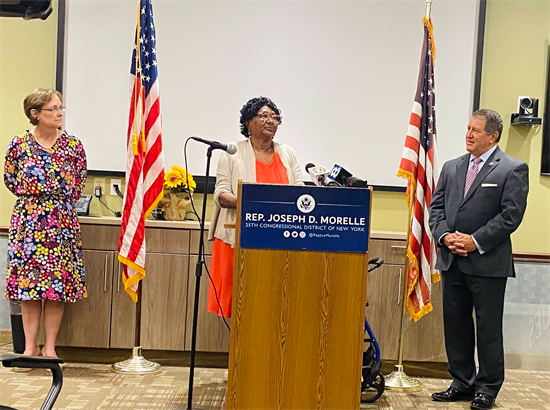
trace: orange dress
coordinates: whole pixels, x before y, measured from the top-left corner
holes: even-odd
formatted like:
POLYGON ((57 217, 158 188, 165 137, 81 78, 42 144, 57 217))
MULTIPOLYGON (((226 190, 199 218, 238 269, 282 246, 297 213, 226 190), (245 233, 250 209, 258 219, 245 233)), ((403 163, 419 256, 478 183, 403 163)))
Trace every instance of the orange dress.
MULTIPOLYGON (((230 245, 215 237, 213 247, 210 274, 212 280, 209 284, 208 305, 208 311, 226 317, 231 317, 232 290, 233 280, 234 250, 230 245), (214 283, 215 291, 212 285, 212 281, 214 283)), ((278 154, 275 151, 273 160, 268 164, 256 159, 256 182, 260 183, 283 184, 289 184, 287 172, 278 154)))

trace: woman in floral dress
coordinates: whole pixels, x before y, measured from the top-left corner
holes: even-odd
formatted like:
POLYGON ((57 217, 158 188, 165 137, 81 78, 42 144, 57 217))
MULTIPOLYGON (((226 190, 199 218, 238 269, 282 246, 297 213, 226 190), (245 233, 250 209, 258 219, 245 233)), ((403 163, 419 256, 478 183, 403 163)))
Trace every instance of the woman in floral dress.
POLYGON ((6 299, 21 301, 22 317, 26 342, 24 355, 43 355, 56 357, 55 342, 63 314, 64 302, 73 302, 87 296, 86 292, 80 228, 74 203, 79 199, 86 180, 86 158, 82 143, 76 138, 61 130, 64 110, 59 92, 48 89, 37 89, 24 99, 24 112, 35 128, 13 138, 8 147, 4 167, 4 181, 8 189, 17 196, 10 223, 7 262, 6 299), (36 343, 36 337, 42 310, 44 314, 46 340, 42 352, 36 343))

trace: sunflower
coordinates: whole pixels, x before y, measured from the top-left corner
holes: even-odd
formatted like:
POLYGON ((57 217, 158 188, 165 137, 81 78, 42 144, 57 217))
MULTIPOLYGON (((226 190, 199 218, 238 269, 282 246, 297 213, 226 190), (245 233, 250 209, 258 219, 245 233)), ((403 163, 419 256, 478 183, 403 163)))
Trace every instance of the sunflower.
POLYGON ((164 175, 164 187, 168 189, 175 188, 181 185, 182 181, 182 176, 180 172, 173 170, 164 175))
POLYGON ((173 171, 179 172, 183 177, 186 173, 186 171, 185 169, 180 167, 176 165, 172 165, 171 168, 172 172, 173 171))
POLYGON ((168 190, 173 193, 184 192, 188 191, 190 192, 194 191, 196 187, 196 183, 193 178, 193 176, 184 169, 176 165, 172 165, 170 171, 165 173, 164 180, 164 188, 168 190), (187 182, 189 182, 189 187, 187 186, 187 182))
POLYGON ((196 183, 194 180, 193 176, 189 173, 185 175, 182 178, 184 186, 187 188, 187 181, 189 184, 190 191, 194 191, 196 187, 196 183))

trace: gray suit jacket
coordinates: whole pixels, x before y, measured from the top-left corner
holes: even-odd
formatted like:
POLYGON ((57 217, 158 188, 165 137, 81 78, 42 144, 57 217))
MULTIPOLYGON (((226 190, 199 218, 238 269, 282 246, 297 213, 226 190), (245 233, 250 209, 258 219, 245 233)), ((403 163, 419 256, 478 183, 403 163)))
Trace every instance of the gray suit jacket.
POLYGON ((508 156, 497 147, 481 169, 468 192, 467 197, 463 198, 464 186, 469 163, 470 153, 445 163, 441 171, 440 177, 430 205, 430 220, 429 225, 434 239, 438 241, 443 234, 458 231, 474 236, 484 253, 480 254, 477 250, 470 253, 465 258, 454 254, 442 243, 438 243, 439 248, 436 268, 442 271, 448 270, 454 258, 458 258, 459 269, 465 273, 478 276, 505 277, 515 276, 510 235, 517 229, 524 215, 529 187, 527 164, 508 156))

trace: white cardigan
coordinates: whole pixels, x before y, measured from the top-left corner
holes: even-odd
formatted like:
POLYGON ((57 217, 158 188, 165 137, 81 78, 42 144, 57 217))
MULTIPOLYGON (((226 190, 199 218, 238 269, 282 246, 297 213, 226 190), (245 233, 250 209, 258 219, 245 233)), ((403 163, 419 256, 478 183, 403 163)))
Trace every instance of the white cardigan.
MULTIPOLYGON (((256 169, 255 162, 256 160, 252 146, 249 139, 237 143, 237 154, 230 155, 223 151, 220 156, 216 176, 216 184, 214 194, 214 199, 216 207, 210 223, 209 235, 208 239, 213 240, 217 238, 234 247, 235 239, 235 229, 227 229, 223 227, 226 222, 236 222, 236 209, 222 208, 219 202, 219 198, 222 193, 227 192, 237 195, 238 187, 238 181, 247 182, 256 182, 256 169)), ((288 178, 291 185, 304 185, 299 163, 294 149, 287 145, 281 144, 273 141, 274 150, 276 151, 287 171, 288 178)))

